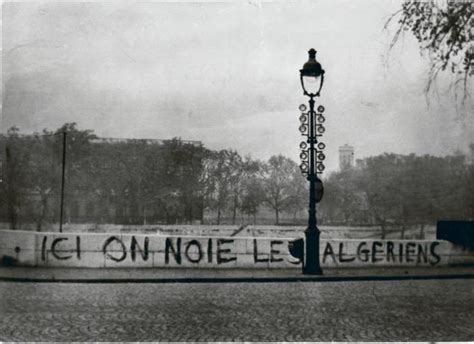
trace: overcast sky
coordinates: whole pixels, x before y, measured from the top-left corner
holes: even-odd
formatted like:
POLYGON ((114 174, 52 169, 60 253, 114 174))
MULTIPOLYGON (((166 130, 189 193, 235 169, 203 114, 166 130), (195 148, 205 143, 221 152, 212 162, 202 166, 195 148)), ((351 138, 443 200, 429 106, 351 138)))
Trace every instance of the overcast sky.
POLYGON ((394 29, 384 32, 383 27, 388 17, 401 7, 398 1, 313 1, 292 2, 251 2, 104 3, 3 3, 2 15, 3 109, 0 125, 3 132, 15 124, 25 133, 57 128, 66 122, 77 122, 80 129, 93 129, 97 135, 107 137, 147 138, 199 140, 212 149, 231 148, 260 160, 281 153, 298 161, 300 136, 298 130, 299 104, 306 101, 299 84, 299 70, 307 59, 307 51, 313 47, 326 73, 325 84, 318 102, 326 106, 327 165, 331 171, 337 168, 337 147, 346 143, 354 146, 357 158, 389 152, 445 155, 459 149, 465 151, 474 134, 474 116, 460 117, 452 96, 444 92, 450 78, 439 79, 439 96, 431 95, 429 107, 423 94, 429 61, 420 54, 417 44, 409 34, 388 54, 388 48, 394 29))

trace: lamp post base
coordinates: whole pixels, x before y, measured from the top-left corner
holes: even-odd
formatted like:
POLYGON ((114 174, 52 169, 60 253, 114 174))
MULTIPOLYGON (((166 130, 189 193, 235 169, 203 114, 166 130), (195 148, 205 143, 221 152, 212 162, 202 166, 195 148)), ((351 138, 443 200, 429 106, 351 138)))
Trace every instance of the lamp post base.
POLYGON ((319 255, 319 239, 320 233, 317 227, 312 229, 308 228, 305 232, 305 261, 303 265, 303 274, 310 275, 322 275, 323 272, 320 266, 319 255))
POLYGON ((323 272, 321 268, 320 267, 311 269, 307 268, 309 267, 304 267, 303 270, 303 274, 306 275, 323 275, 323 272))

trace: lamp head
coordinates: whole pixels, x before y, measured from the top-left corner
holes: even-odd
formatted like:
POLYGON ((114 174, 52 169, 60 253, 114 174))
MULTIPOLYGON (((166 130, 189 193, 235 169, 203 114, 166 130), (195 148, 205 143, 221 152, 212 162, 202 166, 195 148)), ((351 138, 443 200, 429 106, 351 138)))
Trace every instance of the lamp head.
POLYGON ((310 97, 319 96, 323 84, 325 71, 324 71, 320 63, 316 61, 316 50, 310 49, 308 52, 309 56, 308 60, 300 71, 300 76, 301 82, 304 92, 304 94, 310 96, 310 97))

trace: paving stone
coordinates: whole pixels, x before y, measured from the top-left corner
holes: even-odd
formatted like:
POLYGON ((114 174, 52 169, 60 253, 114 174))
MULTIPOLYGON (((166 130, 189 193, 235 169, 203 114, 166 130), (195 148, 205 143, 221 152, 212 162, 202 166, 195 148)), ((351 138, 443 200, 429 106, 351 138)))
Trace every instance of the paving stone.
POLYGON ((474 337, 474 280, 463 280, 390 281, 352 282, 246 283, 120 284, 26 283, 0 282, 0 341, 350 341, 472 341, 474 337))

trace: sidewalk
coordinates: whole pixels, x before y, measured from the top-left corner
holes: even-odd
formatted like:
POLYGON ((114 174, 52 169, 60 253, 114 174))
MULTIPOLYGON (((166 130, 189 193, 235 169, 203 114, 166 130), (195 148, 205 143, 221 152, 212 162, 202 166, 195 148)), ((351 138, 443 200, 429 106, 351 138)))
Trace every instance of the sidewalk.
POLYGON ((417 268, 340 268, 324 269, 324 275, 320 276, 303 275, 300 269, 189 269, 185 268, 173 269, 161 269, 143 268, 139 269, 125 268, 94 269, 88 268, 46 268, 24 267, 0 267, 0 281, 23 282, 53 282, 76 283, 202 283, 257 282, 293 282, 316 281, 320 282, 386 280, 433 279, 445 279, 474 278, 474 269, 469 267, 417 268))

